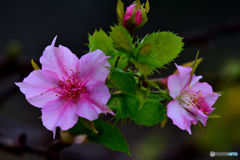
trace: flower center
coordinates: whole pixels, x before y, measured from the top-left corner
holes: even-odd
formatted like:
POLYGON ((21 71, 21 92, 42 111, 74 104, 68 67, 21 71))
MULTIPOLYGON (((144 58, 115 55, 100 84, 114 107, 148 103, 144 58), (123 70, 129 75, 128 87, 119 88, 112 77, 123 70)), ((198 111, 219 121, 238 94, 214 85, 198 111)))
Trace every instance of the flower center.
POLYGON ((205 101, 201 94, 200 95, 201 90, 200 90, 197 92, 195 92, 187 90, 188 91, 185 91, 178 97, 177 98, 182 106, 186 109, 190 111, 192 108, 193 107, 194 107, 199 110, 203 112, 204 114, 208 114, 208 106, 205 101))
POLYGON ((78 78, 78 74, 80 74, 81 73, 77 71, 77 69, 75 73, 71 68, 70 70, 72 73, 70 77, 68 74, 68 79, 65 79, 64 76, 62 81, 59 80, 57 88, 56 86, 54 86, 53 91, 57 93, 56 96, 60 97, 61 98, 66 101, 71 100, 75 102, 77 102, 80 97, 81 99, 81 93, 85 91, 86 89, 87 88, 82 86, 82 81, 78 78))

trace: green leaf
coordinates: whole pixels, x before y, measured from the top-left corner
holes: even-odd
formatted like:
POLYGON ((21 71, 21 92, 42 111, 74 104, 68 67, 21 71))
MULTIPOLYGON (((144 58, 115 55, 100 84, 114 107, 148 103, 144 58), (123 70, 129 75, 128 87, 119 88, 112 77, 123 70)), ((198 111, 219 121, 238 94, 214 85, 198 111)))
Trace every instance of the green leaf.
POLYGON ((156 94, 150 93, 147 98, 150 100, 162 101, 166 99, 167 98, 165 98, 159 95, 161 94, 158 93, 156 94))
POLYGON ((217 94, 221 94, 221 95, 225 93, 223 92, 216 92, 217 94))
POLYGON ((150 9, 149 1, 147 0, 145 4, 145 12, 148 13, 150 9))
POLYGON ((134 59, 131 59, 131 62, 136 66, 134 67, 138 68, 138 71, 145 76, 146 76, 153 73, 153 69, 146 63, 140 62, 134 59))
POLYGON ((145 125, 150 126, 155 125, 162 121, 166 118, 165 116, 166 112, 166 108, 164 108, 162 104, 158 101, 152 100, 147 100, 140 110, 138 110, 136 111, 137 108, 133 108, 132 106, 130 109, 129 107, 131 115, 130 113, 129 117, 132 118, 137 124, 141 125, 145 125))
POLYGON ((90 50, 93 51, 98 50, 96 49, 102 50, 105 54, 107 56, 111 56, 111 57, 107 59, 111 66, 114 66, 115 61, 117 56, 117 52, 114 48, 112 39, 101 29, 99 31, 95 30, 94 34, 92 35, 93 36, 89 35, 89 45, 88 45, 90 50))
POLYGON ((198 65, 202 60, 203 59, 198 60, 199 51, 198 51, 194 62, 192 63, 191 68, 193 69, 191 73, 191 79, 193 75, 194 74, 196 69, 198 65))
POLYGON ((122 57, 120 56, 118 63, 119 64, 115 67, 118 68, 122 70, 128 65, 128 59, 124 57, 122 57))
POLYGON ((96 129, 99 131, 99 134, 97 134, 93 132, 88 136, 89 141, 99 143, 104 145, 108 148, 115 151, 118 151, 126 153, 130 156, 128 144, 120 132, 119 129, 111 124, 104 122, 98 119, 94 121, 96 129))
POLYGON ((112 25, 110 35, 113 41, 114 48, 117 49, 118 52, 123 53, 125 57, 129 57, 129 53, 130 55, 132 51, 132 40, 131 36, 127 30, 123 27, 120 25, 116 25, 113 27, 112 25))
POLYGON ((93 121, 90 121, 84 118, 79 117, 79 119, 85 127, 86 127, 96 133, 98 133, 98 131, 96 129, 93 121))
POLYGON ((146 101, 147 100, 147 96, 148 96, 150 92, 150 88, 146 89, 147 90, 143 89, 142 88, 142 87, 137 86, 136 88, 136 92, 137 98, 139 101, 140 106, 139 110, 140 110, 146 101))
POLYGON ((116 88, 127 94, 134 95, 136 94, 135 88, 136 90, 137 83, 135 79, 131 73, 127 73, 119 69, 115 68, 111 68, 111 72, 112 72, 110 81, 111 80, 114 85, 115 83, 116 88))
POLYGON ((118 0, 117 7, 117 11, 118 19, 119 23, 123 26, 124 25, 123 20, 124 22, 124 6, 121 0, 118 0))
MULTIPOLYGON (((135 57, 139 63, 141 63, 147 65, 151 70, 151 71, 156 68, 160 68, 164 65, 168 63, 178 56, 178 55, 182 50, 183 45, 182 38, 170 32, 156 32, 158 33, 153 33, 149 35, 145 36, 145 37, 141 42, 138 48, 138 53, 136 57, 135 57)), ((139 68, 139 64, 135 65, 138 69, 139 68)), ((135 63, 134 60, 133 63, 135 63)))
POLYGON ((214 114, 209 114, 208 117, 211 118, 220 118, 221 116, 214 114))
POLYGON ((34 70, 40 70, 40 69, 37 64, 33 61, 33 58, 31 61, 32 67, 33 65, 34 70))
POLYGON ((113 95, 112 98, 114 98, 117 100, 118 108, 116 114, 116 121, 117 121, 121 118, 126 119, 127 117, 128 116, 138 124, 141 125, 145 125, 150 126, 155 125, 164 120, 165 118, 166 110, 160 102, 155 100, 150 100, 148 99, 144 104, 140 110, 139 109, 140 105, 138 100, 135 98, 131 96, 124 94, 119 94, 117 95, 113 95))

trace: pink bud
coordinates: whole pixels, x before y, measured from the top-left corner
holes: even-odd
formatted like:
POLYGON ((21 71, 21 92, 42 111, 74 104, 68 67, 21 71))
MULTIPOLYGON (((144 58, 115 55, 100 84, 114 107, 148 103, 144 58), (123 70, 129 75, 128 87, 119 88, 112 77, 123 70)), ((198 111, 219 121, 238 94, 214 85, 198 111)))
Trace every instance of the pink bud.
MULTIPOLYGON (((134 5, 129 5, 131 6, 127 7, 126 12, 124 16, 124 25, 126 28, 126 24, 125 24, 128 19, 132 16, 134 8, 136 5, 137 4, 132 4, 134 5)), ((135 11, 135 22, 138 24, 134 27, 137 27, 142 21, 142 16, 141 9, 137 9, 139 10, 135 11)))

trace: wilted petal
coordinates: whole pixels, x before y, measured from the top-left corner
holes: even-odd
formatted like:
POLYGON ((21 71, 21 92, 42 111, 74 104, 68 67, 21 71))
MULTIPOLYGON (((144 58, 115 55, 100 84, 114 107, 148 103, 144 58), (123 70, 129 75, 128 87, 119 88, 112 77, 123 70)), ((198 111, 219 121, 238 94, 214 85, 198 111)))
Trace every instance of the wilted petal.
POLYGON ((55 41, 56 41, 56 37, 55 37, 51 45, 46 47, 46 48, 44 51, 42 57, 41 55, 40 61, 42 65, 42 70, 49 70, 54 72, 58 75, 61 80, 63 76, 66 80, 70 74, 71 76, 72 72, 70 70, 70 69, 75 70, 76 66, 76 64, 78 61, 78 59, 76 55, 74 54, 66 47, 59 45, 59 47, 54 47, 55 41))
POLYGON ((42 117, 43 125, 48 129, 54 132, 55 134, 55 130, 58 126, 63 130, 67 130, 71 128, 77 123, 78 119, 78 114, 77 116, 76 111, 77 107, 76 104, 71 101, 65 101, 59 98, 59 99, 53 101, 49 101, 42 109, 42 117))
POLYGON ((110 65, 107 60, 108 57, 101 51, 100 50, 96 50, 96 51, 83 55, 78 62, 77 67, 80 73, 80 78, 82 81, 84 86, 88 87, 89 86, 90 86, 98 81, 105 83, 105 81, 110 71, 104 66, 110 67, 110 65))
POLYGON ((24 78, 23 82, 14 83, 20 88, 20 89, 23 94, 25 94, 27 101, 31 104, 37 107, 41 108, 49 101, 51 101, 56 99, 59 97, 56 97, 56 93, 52 90, 56 82, 58 82, 58 77, 54 72, 48 71, 38 70, 34 70, 34 71, 30 73, 28 77, 24 78))
POLYGON ((192 121, 194 125, 195 124, 197 123, 197 119, 191 114, 181 106, 180 102, 176 99, 174 99, 168 104, 167 109, 167 116, 172 119, 173 123, 173 124, 177 125, 180 129, 185 130, 187 130, 191 135, 191 128, 190 128, 192 121))

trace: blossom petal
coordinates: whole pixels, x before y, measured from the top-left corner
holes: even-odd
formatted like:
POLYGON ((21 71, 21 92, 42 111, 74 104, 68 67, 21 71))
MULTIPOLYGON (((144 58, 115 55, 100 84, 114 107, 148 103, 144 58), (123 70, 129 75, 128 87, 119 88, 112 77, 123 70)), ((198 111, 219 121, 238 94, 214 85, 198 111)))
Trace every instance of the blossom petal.
POLYGON ((126 8, 126 12, 124 16, 124 21, 125 21, 131 17, 133 13, 133 10, 136 5, 137 4, 132 4, 134 5, 130 5, 130 6, 126 8))
POLYGON ((108 112, 114 114, 108 107, 108 106, 101 104, 103 105, 99 105, 98 103, 91 99, 89 99, 82 97, 78 103, 78 108, 76 113, 81 117, 82 117, 91 121, 92 121, 98 118, 98 116, 100 113, 104 113, 106 114, 108 112))
POLYGON ((212 88, 209 84, 205 82, 201 83, 200 82, 196 82, 195 85, 194 84, 191 88, 192 91, 201 93, 208 106, 210 107, 215 103, 219 96, 221 96, 220 94, 214 93, 212 88))
POLYGON ((107 86, 102 82, 99 81, 93 85, 88 87, 86 90, 88 94, 88 99, 94 100, 97 104, 99 104, 106 105, 111 96, 111 95, 107 86))
POLYGON ((110 67, 110 65, 107 60, 108 57, 101 51, 100 50, 96 50, 96 51, 83 55, 80 60, 79 60, 77 65, 77 69, 79 69, 80 74, 80 78, 82 81, 84 86, 88 87, 89 86, 97 82, 98 81, 105 83, 105 81, 110 71, 104 66, 110 67))
POLYGON ((192 107, 191 110, 189 108, 188 110, 190 113, 194 115, 194 118, 195 116, 197 120, 200 121, 205 127, 208 117, 208 116, 203 113, 203 112, 199 110, 194 107, 192 107))
POLYGON ((28 77, 24 78, 23 82, 22 82, 15 83, 20 89, 23 94, 25 94, 27 101, 34 106, 41 108, 49 101, 51 101, 57 99, 56 93, 52 90, 54 86, 54 83, 58 82, 58 77, 55 73, 51 71, 35 70, 34 71, 30 73, 28 77))
POLYGON ((77 123, 78 119, 78 114, 77 116, 76 111, 77 107, 76 104, 71 101, 64 101, 64 100, 59 98, 59 99, 53 101, 49 101, 42 109, 42 117, 43 125, 48 129, 52 131, 53 131, 54 134, 57 126, 58 126, 63 130, 67 130, 74 126, 77 123))
POLYGON ((98 116, 99 112, 95 109, 97 108, 98 108, 98 107, 94 105, 85 98, 82 97, 80 101, 79 103, 78 101, 78 107, 77 112, 76 112, 79 116, 89 120, 92 121, 98 118, 98 116))
POLYGON ((190 85, 191 86, 192 86, 202 78, 202 76, 197 76, 194 74, 191 80, 190 85))
POLYGON ((172 119, 173 123, 173 124, 177 125, 180 129, 185 130, 187 130, 191 135, 191 124, 193 121, 193 124, 197 124, 197 119, 191 114, 181 106, 180 102, 176 99, 175 99, 171 101, 170 102, 167 107, 167 116, 172 119))
POLYGON ((66 47, 59 45, 59 47, 54 47, 55 41, 56 41, 56 37, 55 37, 51 45, 46 47, 44 51, 42 57, 41 55, 40 61, 42 65, 42 70, 49 70, 54 72, 58 75, 61 80, 63 76, 66 80, 72 73, 70 70, 70 69, 74 70, 76 69, 76 65, 78 61, 78 59, 76 55, 74 54, 66 47))
POLYGON ((191 77, 190 72, 191 74, 192 68, 188 67, 189 66, 185 67, 179 66, 176 63, 176 67, 177 67, 179 73, 178 74, 174 74, 170 76, 169 75, 168 82, 169 93, 172 98, 175 98, 180 95, 180 94, 184 88, 188 85, 189 85, 191 77))

